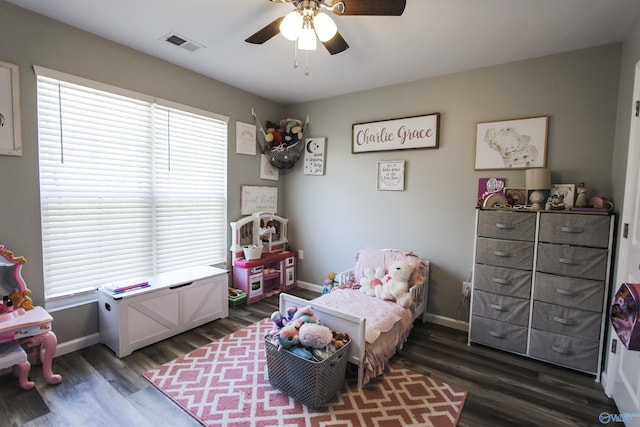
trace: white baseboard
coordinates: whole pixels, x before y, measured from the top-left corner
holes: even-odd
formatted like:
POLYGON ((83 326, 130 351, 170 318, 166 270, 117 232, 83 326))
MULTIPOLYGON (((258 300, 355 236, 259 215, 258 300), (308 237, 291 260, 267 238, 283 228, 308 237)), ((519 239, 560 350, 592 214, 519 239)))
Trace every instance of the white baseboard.
MULTIPOLYGON (((434 314, 428 313, 426 315, 426 320, 429 322, 462 331, 468 332, 469 328, 469 323, 465 321, 450 318, 434 314)), ((311 290, 316 292, 321 293, 323 287, 309 282, 297 281, 297 286, 303 289, 311 290)))
POLYGON ((90 335, 61 343, 58 344, 56 352, 54 357, 58 357, 90 346, 96 344, 100 343, 100 333, 95 333, 90 335))
POLYGON ((296 283, 298 287, 316 292, 321 293, 323 288, 322 286, 311 283, 298 280, 296 283))
POLYGON ((465 321, 450 318, 430 313, 426 313, 426 320, 429 322, 447 327, 461 331, 468 332, 469 328, 469 323, 465 321))

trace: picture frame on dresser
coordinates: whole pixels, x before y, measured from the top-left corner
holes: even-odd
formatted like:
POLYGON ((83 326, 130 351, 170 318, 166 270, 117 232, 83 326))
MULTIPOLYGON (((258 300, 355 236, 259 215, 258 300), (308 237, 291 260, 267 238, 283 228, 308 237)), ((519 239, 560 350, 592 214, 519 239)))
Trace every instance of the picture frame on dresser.
POLYGON ((575 197, 575 184, 552 184, 551 189, 551 196, 562 196, 565 207, 565 209, 569 209, 574 207, 575 197))

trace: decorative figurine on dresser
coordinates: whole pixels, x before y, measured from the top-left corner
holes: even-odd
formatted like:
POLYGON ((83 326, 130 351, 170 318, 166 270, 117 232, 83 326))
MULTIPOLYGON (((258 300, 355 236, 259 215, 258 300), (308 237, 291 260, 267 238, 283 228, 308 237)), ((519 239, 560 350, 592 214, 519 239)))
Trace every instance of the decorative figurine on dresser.
POLYGON ((232 255, 234 287, 247 293, 247 303, 253 303, 265 297, 293 288, 296 284, 296 262, 297 252, 287 250, 288 241, 287 232, 288 220, 270 212, 257 212, 230 224, 232 231, 232 242, 231 249, 232 255))
POLYGON ((42 307, 34 306, 29 296, 31 292, 26 286, 21 274, 22 267, 26 262, 25 257, 15 257, 11 251, 0 245, 0 291, 3 295, 2 305, 0 305, 0 369, 12 368, 14 374, 19 380, 22 389, 32 389, 36 384, 28 379, 30 364, 25 348, 33 351, 32 358, 36 363, 41 363, 45 380, 50 384, 59 384, 62 380, 62 376, 52 373, 52 360, 57 347, 57 339, 51 328, 52 318, 42 307))
POLYGON ((498 348, 595 375, 596 381, 600 380, 603 352, 613 235, 615 216, 608 213, 591 213, 570 211, 486 210, 477 210, 469 341, 498 348))

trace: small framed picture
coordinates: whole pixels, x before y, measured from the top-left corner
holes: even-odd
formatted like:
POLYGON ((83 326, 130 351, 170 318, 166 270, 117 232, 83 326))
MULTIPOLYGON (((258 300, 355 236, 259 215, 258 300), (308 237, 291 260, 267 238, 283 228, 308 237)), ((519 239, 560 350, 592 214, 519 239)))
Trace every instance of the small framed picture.
POLYGON ((400 191, 404 191, 405 160, 400 160, 398 161, 381 161, 377 162, 377 190, 400 191))
POLYGON ((560 206, 564 206, 564 209, 569 209, 574 206, 575 196, 575 184, 552 184, 551 191, 551 198, 556 197, 556 204, 560 206))
POLYGON ((279 177, 279 170, 271 164, 269 157, 265 154, 261 154, 260 163, 260 178, 262 179, 278 181, 279 177))
POLYGON ((304 175, 324 175, 325 167, 325 158, 326 138, 306 138, 305 143, 304 170, 304 175))

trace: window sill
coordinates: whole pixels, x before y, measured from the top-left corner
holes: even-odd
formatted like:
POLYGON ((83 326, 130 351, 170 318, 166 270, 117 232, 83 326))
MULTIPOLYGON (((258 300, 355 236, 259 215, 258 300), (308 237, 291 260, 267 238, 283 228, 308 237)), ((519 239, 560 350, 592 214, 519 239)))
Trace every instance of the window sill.
POLYGON ((48 312, 53 313, 64 310, 83 305, 94 303, 98 301, 97 291, 94 290, 86 292, 53 298, 45 302, 45 308, 48 312))

